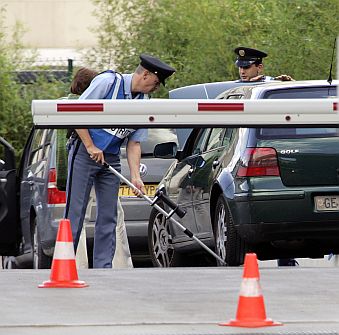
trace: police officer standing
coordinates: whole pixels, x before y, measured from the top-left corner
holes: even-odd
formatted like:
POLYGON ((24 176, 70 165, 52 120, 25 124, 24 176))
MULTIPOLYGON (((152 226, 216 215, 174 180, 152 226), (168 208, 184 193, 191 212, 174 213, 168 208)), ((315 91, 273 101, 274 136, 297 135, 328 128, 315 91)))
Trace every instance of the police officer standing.
MULTIPOLYGON (((294 80, 291 76, 287 75, 282 75, 275 77, 265 76, 263 73, 264 67, 263 63, 263 59, 269 55, 267 53, 256 49, 244 47, 239 47, 233 50, 236 53, 237 57, 235 64, 239 69, 239 82, 259 82, 257 81, 268 82, 273 80, 288 81, 292 81, 294 80)), ((285 259, 278 259, 278 266, 294 266, 299 264, 295 259, 291 258, 285 259)))
MULTIPOLYGON (((73 142, 70 148, 68 162, 67 199, 65 217, 70 219, 75 248, 77 248, 92 185, 95 187, 97 206, 97 214, 95 226, 93 261, 93 268, 111 268, 115 249, 115 232, 117 220, 117 203, 120 180, 106 168, 102 164, 106 162, 119 172, 121 171, 120 162, 120 146, 127 137, 127 156, 130 172, 131 181, 141 192, 145 192, 144 185, 141 179, 139 170, 141 153, 140 142, 147 138, 147 129, 123 129, 113 128, 111 129, 76 129, 78 136, 73 142)), ((93 79, 90 85, 78 99, 148 99, 148 94, 158 90, 160 83, 165 84, 165 79, 174 73, 175 69, 157 58, 143 53, 140 57, 140 63, 133 74, 122 74, 112 71, 107 71, 100 74, 93 79)))
POLYGON ((263 58, 268 57, 267 53, 256 49, 244 47, 239 47, 233 50, 236 53, 237 57, 235 64, 239 69, 239 81, 243 82, 256 81, 269 81, 273 80, 290 81, 294 79, 288 75, 282 75, 275 77, 271 77, 263 75, 264 67, 263 62, 263 58))

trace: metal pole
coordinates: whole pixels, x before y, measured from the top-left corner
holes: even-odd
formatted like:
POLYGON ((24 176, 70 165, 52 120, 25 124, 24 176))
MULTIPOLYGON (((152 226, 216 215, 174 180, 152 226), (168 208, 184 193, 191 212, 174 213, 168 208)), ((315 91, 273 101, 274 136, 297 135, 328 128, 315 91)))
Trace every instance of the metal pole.
POLYGON ((117 171, 115 169, 105 162, 104 165, 106 167, 115 175, 121 180, 134 190, 140 193, 140 196, 144 199, 152 206, 153 206, 161 213, 172 222, 178 226, 186 235, 193 239, 203 248, 220 262, 221 264, 226 265, 225 261, 218 255, 214 252, 201 241, 190 231, 186 228, 180 223, 172 217, 162 208, 153 201, 146 195, 141 193, 139 189, 136 187, 126 178, 117 171))
POLYGON ((68 59, 68 68, 67 72, 69 81, 71 81, 73 72, 73 59, 68 59))

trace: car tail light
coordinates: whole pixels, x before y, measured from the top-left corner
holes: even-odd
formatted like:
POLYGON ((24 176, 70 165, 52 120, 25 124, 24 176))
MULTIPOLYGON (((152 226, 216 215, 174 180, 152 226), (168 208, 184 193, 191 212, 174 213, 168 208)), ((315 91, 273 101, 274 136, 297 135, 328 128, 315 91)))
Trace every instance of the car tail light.
POLYGON ((49 170, 48 189, 48 204, 65 204, 66 202, 66 193, 65 191, 61 191, 57 188, 56 181, 56 171, 54 168, 49 170))
POLYGON ((280 176, 279 170, 276 150, 272 148, 247 148, 245 153, 245 157, 243 158, 242 163, 239 168, 237 174, 238 177, 275 176, 280 176))

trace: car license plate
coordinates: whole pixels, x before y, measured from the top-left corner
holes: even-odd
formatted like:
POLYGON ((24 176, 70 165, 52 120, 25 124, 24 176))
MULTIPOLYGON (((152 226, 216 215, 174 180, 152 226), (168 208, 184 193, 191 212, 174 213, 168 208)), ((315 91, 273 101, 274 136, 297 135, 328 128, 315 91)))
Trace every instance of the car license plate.
POLYGON ((315 203, 315 207, 317 211, 339 211, 339 196, 337 195, 333 195, 331 196, 316 196, 314 199, 315 203))
MULTIPOLYGON (((121 185, 119 189, 119 196, 124 197, 135 197, 135 196, 132 190, 129 186, 125 185, 121 185)), ((156 190, 156 188, 159 186, 156 184, 145 184, 146 194, 149 197, 154 197, 156 190)))

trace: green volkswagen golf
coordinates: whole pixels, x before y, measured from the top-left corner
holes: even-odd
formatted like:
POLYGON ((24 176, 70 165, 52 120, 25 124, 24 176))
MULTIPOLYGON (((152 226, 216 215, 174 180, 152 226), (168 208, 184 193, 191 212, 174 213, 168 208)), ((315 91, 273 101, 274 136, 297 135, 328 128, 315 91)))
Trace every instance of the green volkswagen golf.
MULTIPOLYGON (((165 143, 157 147, 158 157, 173 157, 174 151, 176 160, 171 166, 162 181, 168 196, 186 210, 186 216, 180 221, 199 238, 216 251, 227 264, 235 266, 243 263, 245 253, 249 251, 256 252, 260 260, 296 257, 322 257, 326 254, 339 253, 339 128, 315 128, 212 128, 194 129, 182 150, 178 150, 175 144, 165 143)), ((149 246, 153 261, 156 266, 169 266, 183 264, 186 255, 200 252, 201 248, 164 218, 162 214, 153 209, 149 222, 149 246)), ((337 82, 330 84, 324 81, 312 81, 300 82, 296 81, 241 86, 231 89, 218 96, 219 99, 305 99, 337 97, 337 82)))

